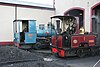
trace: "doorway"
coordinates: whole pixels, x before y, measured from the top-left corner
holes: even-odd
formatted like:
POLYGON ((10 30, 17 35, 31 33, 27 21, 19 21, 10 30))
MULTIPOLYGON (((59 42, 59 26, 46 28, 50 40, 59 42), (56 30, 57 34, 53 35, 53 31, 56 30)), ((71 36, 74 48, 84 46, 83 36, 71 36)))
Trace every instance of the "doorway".
POLYGON ((91 17, 92 21, 91 23, 93 24, 91 25, 92 29, 91 32, 97 34, 96 43, 97 44, 99 44, 100 42, 100 3, 98 3, 91 8, 92 12, 91 10, 92 16, 91 14, 92 18, 91 17))
POLYGON ((77 22, 77 27, 76 34, 79 34, 79 29, 82 27, 84 27, 84 9, 82 8, 74 7, 76 8, 72 8, 65 12, 64 15, 69 16, 74 16, 76 18, 77 22))

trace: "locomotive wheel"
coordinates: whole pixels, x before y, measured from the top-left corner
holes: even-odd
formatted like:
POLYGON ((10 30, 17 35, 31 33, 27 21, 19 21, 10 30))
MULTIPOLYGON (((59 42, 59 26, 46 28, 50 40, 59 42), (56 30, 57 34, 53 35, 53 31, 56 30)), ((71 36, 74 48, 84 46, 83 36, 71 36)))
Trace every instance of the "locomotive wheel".
POLYGON ((78 49, 77 52, 77 56, 81 58, 84 57, 85 57, 86 54, 85 53, 84 49, 78 49))

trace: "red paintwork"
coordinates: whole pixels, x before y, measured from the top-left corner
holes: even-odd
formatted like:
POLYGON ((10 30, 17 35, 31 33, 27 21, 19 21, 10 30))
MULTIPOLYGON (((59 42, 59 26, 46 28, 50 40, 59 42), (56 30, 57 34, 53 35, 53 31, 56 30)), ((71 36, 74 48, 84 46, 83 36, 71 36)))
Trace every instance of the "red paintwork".
POLYGON ((56 42, 56 37, 54 36, 52 36, 52 45, 57 45, 55 44, 56 42))
POLYGON ((0 45, 14 45, 14 42, 0 42, 0 45))
POLYGON ((58 52, 57 48, 54 48, 53 46, 52 51, 54 53, 59 53, 57 54, 61 57, 65 57, 65 51, 63 50, 59 50, 58 52))
POLYGON ((62 36, 60 34, 57 38, 57 44, 59 48, 62 48, 62 36))
POLYGON ((95 44, 95 36, 93 35, 81 35, 77 36, 72 36, 71 39, 71 46, 72 48, 76 48, 80 46, 78 45, 83 42, 87 42, 88 44, 88 46, 94 46, 95 44), (77 41, 78 42, 75 41, 76 39, 77 41), (75 42, 76 42, 76 43, 75 44, 75 42))
POLYGON ((57 53, 59 51, 57 49, 53 47, 52 50, 53 53, 57 53))
MULTIPOLYGON (((57 46, 59 48, 63 48, 62 47, 62 36, 60 35, 56 37, 54 36, 52 36, 52 46, 57 46), (57 40, 56 41, 56 39, 57 39, 57 40)), ((56 48, 52 47, 52 52, 55 53, 59 53, 57 54, 61 57, 65 57, 65 53, 64 50, 60 50, 60 49, 59 50, 55 47, 56 48)))
POLYGON ((89 35, 91 36, 85 36, 86 38, 86 40, 89 44, 89 46, 94 46, 95 44, 95 36, 93 35, 89 35))
POLYGON ((62 48, 62 36, 60 35, 56 37, 54 36, 52 36, 52 45, 54 46, 58 46, 58 48, 62 48))
POLYGON ((65 57, 65 51, 64 50, 60 50, 58 53, 59 56, 61 57, 65 57))

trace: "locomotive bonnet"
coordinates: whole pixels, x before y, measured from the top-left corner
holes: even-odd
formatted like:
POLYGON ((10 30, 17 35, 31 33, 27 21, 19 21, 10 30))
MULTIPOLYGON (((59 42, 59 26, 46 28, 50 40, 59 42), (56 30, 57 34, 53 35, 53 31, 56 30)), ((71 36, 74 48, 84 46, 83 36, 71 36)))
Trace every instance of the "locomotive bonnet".
POLYGON ((47 24, 47 30, 45 24, 41 24, 39 25, 39 29, 37 31, 37 36, 40 37, 51 37, 52 35, 56 35, 56 32, 54 28, 54 27, 55 26, 50 23, 47 24))

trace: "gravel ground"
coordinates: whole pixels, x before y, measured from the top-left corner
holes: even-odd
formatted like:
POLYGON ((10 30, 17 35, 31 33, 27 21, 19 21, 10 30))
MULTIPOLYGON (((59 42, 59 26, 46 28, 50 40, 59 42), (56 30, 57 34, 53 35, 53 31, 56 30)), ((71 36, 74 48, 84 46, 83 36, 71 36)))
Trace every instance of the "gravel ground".
POLYGON ((26 62, 20 63, 8 64, 0 66, 1 67, 65 67, 63 66, 58 64, 54 64, 53 62, 39 61, 34 61, 36 62, 26 62))
POLYGON ((16 48, 18 47, 10 46, 0 46, 0 67, 63 67, 65 66, 52 62, 54 61, 51 61, 47 62, 49 61, 44 61, 43 58, 48 57, 46 56, 48 55, 44 56, 45 54, 38 53, 32 52, 34 53, 31 53, 27 51, 16 48))
MULTIPOLYGON (((12 46, 0 46, 0 67, 68 67, 69 64, 70 66, 71 67, 93 67, 93 66, 100 58, 100 56, 95 56, 82 58, 74 57, 60 58, 58 58, 53 55, 51 54, 53 53, 43 53, 35 51, 34 50, 30 52, 28 51, 22 50, 12 46), (47 60, 44 60, 45 59, 47 60)), ((100 67, 100 62, 98 62, 98 64, 94 67, 100 67)))
POLYGON ((16 61, 14 60, 19 61, 20 61, 24 59, 25 60, 33 59, 34 60, 41 60, 43 59, 39 57, 33 53, 31 53, 27 51, 22 50, 12 46, 4 46, 0 47, 0 62, 3 62, 1 63, 5 62, 16 61))

